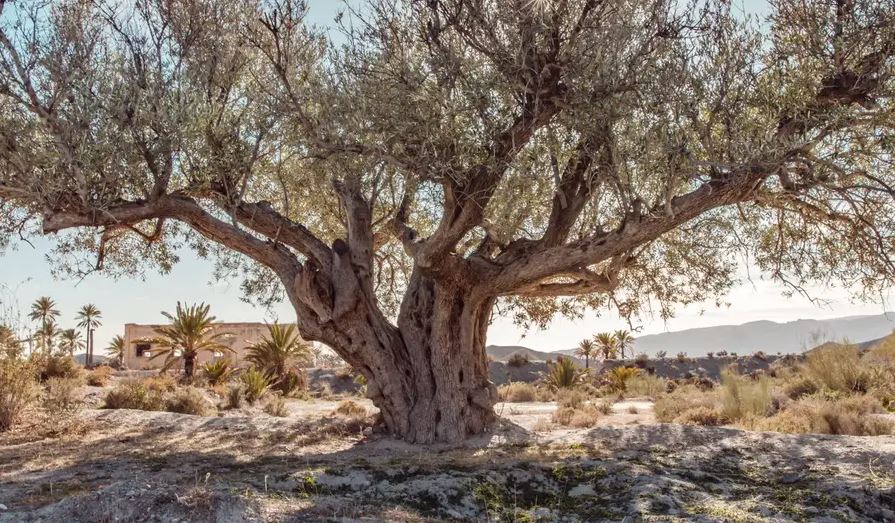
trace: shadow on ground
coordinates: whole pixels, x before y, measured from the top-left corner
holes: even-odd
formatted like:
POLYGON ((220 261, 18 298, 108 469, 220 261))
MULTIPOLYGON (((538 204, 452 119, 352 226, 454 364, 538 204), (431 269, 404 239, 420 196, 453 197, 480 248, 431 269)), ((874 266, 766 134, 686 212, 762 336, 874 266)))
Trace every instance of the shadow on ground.
POLYGON ((137 424, 127 411, 92 413, 93 428, 80 437, 0 441, 0 502, 8 508, 0 513, 0 521, 175 521, 316 521, 345 518, 375 521, 481 520, 504 521, 608 521, 655 517, 662 520, 743 521, 801 521, 826 518, 856 521, 890 521, 895 519, 895 439, 839 436, 795 436, 728 429, 666 425, 597 428, 563 435, 533 434, 505 422, 494 435, 471 440, 460 447, 409 445, 380 436, 364 438, 358 423, 335 418, 312 421, 269 420, 261 422, 248 418, 203 418, 166 413, 141 413, 137 424))

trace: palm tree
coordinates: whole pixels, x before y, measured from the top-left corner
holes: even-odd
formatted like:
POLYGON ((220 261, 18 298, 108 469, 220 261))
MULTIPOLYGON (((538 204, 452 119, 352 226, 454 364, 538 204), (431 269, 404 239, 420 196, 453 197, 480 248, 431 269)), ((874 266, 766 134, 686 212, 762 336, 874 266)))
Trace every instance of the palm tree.
POLYGON ((618 349, 619 349, 621 358, 624 359, 625 355, 626 349, 633 348, 633 344, 635 340, 629 331, 625 330, 618 330, 614 332, 614 335, 618 349))
POLYGON ((589 369, 589 359, 595 352, 596 347, 593 341, 589 339, 583 339, 579 344, 576 350, 576 355, 580 356, 585 358, 585 369, 589 369))
POLYGON ((614 334, 607 332, 598 333, 593 339, 602 353, 604 359, 614 359, 617 355, 618 346, 614 334))
POLYGON ((123 363, 123 359, 126 348, 126 344, 124 338, 117 334, 111 341, 109 345, 106 349, 107 354, 113 359, 117 360, 119 366, 123 363))
POLYGON ((73 357, 76 350, 84 347, 84 343, 80 338, 80 333, 74 329, 66 329, 60 332, 61 341, 60 342, 60 349, 66 352, 73 357))
POLYGON ((48 326, 53 321, 61 314, 56 308, 56 303, 49 297, 44 296, 39 298, 32 304, 29 318, 35 321, 40 321, 40 325, 38 332, 40 336, 39 339, 42 345, 42 350, 49 353, 51 339, 46 337, 46 333, 55 331, 48 326))
POLYGON ((80 309, 76 317, 79 321, 78 326, 86 329, 87 348, 86 363, 87 366, 92 365, 94 351, 93 334, 95 329, 101 325, 100 320, 102 316, 100 311, 94 304, 87 304, 80 309))
POLYGON ((172 323, 168 326, 156 328, 155 332, 159 336, 148 341, 158 346, 160 350, 154 351, 150 359, 165 356, 165 361, 162 367, 163 372, 168 370, 182 360, 185 378, 191 378, 194 374, 196 359, 201 352, 234 352, 231 348, 223 344, 218 340, 230 334, 223 332, 214 332, 214 325, 215 317, 209 315, 210 306, 203 303, 184 307, 178 301, 175 314, 161 312, 172 323))
POLYGON ((295 325, 290 324, 286 325, 275 323, 268 326, 268 333, 261 341, 247 349, 248 353, 246 359, 271 379, 275 385, 280 385, 281 389, 290 388, 285 381, 289 379, 289 375, 300 363, 310 363, 313 359, 312 346, 302 339, 296 329, 295 325))

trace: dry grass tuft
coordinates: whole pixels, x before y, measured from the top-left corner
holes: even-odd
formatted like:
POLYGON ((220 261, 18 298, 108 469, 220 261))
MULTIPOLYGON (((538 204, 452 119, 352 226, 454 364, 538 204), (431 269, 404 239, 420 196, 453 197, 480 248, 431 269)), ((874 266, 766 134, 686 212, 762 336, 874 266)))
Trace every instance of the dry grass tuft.
POLYGON ((288 417, 289 412, 284 399, 281 396, 275 395, 268 398, 263 407, 263 411, 271 416, 280 417, 288 417))
POLYGON ((680 413, 674 420, 675 423, 686 425, 692 425, 715 426, 723 425, 726 421, 722 414, 715 408, 704 406, 698 406, 686 410, 680 413))
POLYGON ((0 432, 8 430, 18 421, 22 413, 39 397, 40 389, 37 379, 37 369, 30 362, 16 358, 5 358, 0 360, 0 432))
POLYGON ((847 393, 859 391, 866 391, 868 387, 868 374, 861 363, 857 347, 846 345, 834 345, 815 349, 808 354, 804 366, 804 372, 806 376, 827 389, 847 393))
POLYGON ((104 408, 111 409, 131 409, 153 411, 163 410, 165 403, 164 398, 162 393, 150 387, 147 382, 151 379, 145 380, 128 380, 118 385, 107 393, 104 404, 104 408))
POLYGON ((78 393, 84 382, 79 378, 63 378, 55 377, 47 380, 46 387, 43 398, 43 407, 49 413, 55 416, 74 413, 81 407, 81 401, 78 393))
POLYGON ((520 382, 512 382, 498 387, 498 396, 500 401, 509 402, 531 402, 536 401, 539 395, 538 387, 530 383, 520 382))
POLYGON ((332 413, 351 418, 362 418, 367 416, 367 409, 362 405, 350 399, 346 399, 339 402, 339 403, 332 413))
POLYGON ((767 376, 761 376, 756 379, 741 376, 731 371, 723 371, 722 376, 721 399, 721 414, 727 419, 734 421, 742 420, 753 417, 763 417, 769 415, 773 409, 773 399, 770 380, 767 376))
POLYGON ((203 416, 207 416, 215 411, 213 405, 206 399, 201 390, 194 387, 185 387, 175 391, 165 402, 165 410, 177 413, 203 416))
POLYGON ((629 397, 647 397, 655 399, 666 392, 668 380, 654 375, 640 373, 639 375, 628 378, 625 382, 625 395, 629 397))
POLYGON ((587 428, 595 426, 598 422, 602 415, 598 408, 592 404, 582 404, 577 407, 573 407, 567 406, 558 408, 554 413, 552 417, 552 421, 559 425, 577 428, 587 428))
POLYGON ((86 381, 87 385, 101 387, 107 386, 110 382, 114 371, 109 365, 101 365, 87 374, 86 381))

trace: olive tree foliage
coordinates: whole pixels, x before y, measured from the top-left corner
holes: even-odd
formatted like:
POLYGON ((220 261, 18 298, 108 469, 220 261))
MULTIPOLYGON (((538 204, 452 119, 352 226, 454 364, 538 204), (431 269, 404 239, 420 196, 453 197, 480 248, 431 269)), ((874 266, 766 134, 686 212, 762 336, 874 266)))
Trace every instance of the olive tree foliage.
POLYGON ((350 7, 333 32, 309 26, 300 0, 145 0, 8 4, 0 16, 0 222, 7 242, 37 232, 57 234, 59 268, 138 274, 153 265, 167 271, 182 245, 216 257, 223 272, 240 273, 246 294, 266 303, 286 296, 294 307, 302 336, 325 342, 364 374, 389 430, 412 441, 454 440, 487 427, 496 395, 488 381, 483 338, 493 310, 513 314, 518 321, 545 324, 553 316, 612 306, 631 316, 655 305, 666 316, 679 304, 721 297, 736 278, 736 262, 741 255, 797 290, 814 281, 837 281, 871 294, 892 284, 895 273, 892 257, 895 4, 892 0, 779 0, 765 23, 732 13, 728 3, 714 0, 372 0, 350 7))

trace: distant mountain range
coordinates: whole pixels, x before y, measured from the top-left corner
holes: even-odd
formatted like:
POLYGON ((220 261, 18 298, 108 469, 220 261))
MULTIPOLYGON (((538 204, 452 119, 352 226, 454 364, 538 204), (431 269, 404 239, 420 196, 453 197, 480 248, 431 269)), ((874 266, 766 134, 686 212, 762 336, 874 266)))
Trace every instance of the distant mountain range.
MULTIPOLYGON (((880 315, 852 316, 821 320, 809 320, 803 319, 782 323, 770 321, 758 321, 737 325, 726 325, 684 330, 637 337, 634 347, 635 353, 644 353, 654 357, 658 351, 665 351, 669 357, 681 352, 693 357, 705 356, 709 352, 726 351, 746 355, 760 350, 770 354, 782 353, 787 354, 799 353, 830 341, 846 341, 858 343, 879 339, 893 333, 895 329, 895 313, 888 312, 880 315)), ((487 353, 495 360, 504 361, 516 352, 523 352, 533 360, 555 359, 557 354, 573 354, 575 349, 565 349, 552 352, 537 351, 520 346, 487 346, 487 353)))

